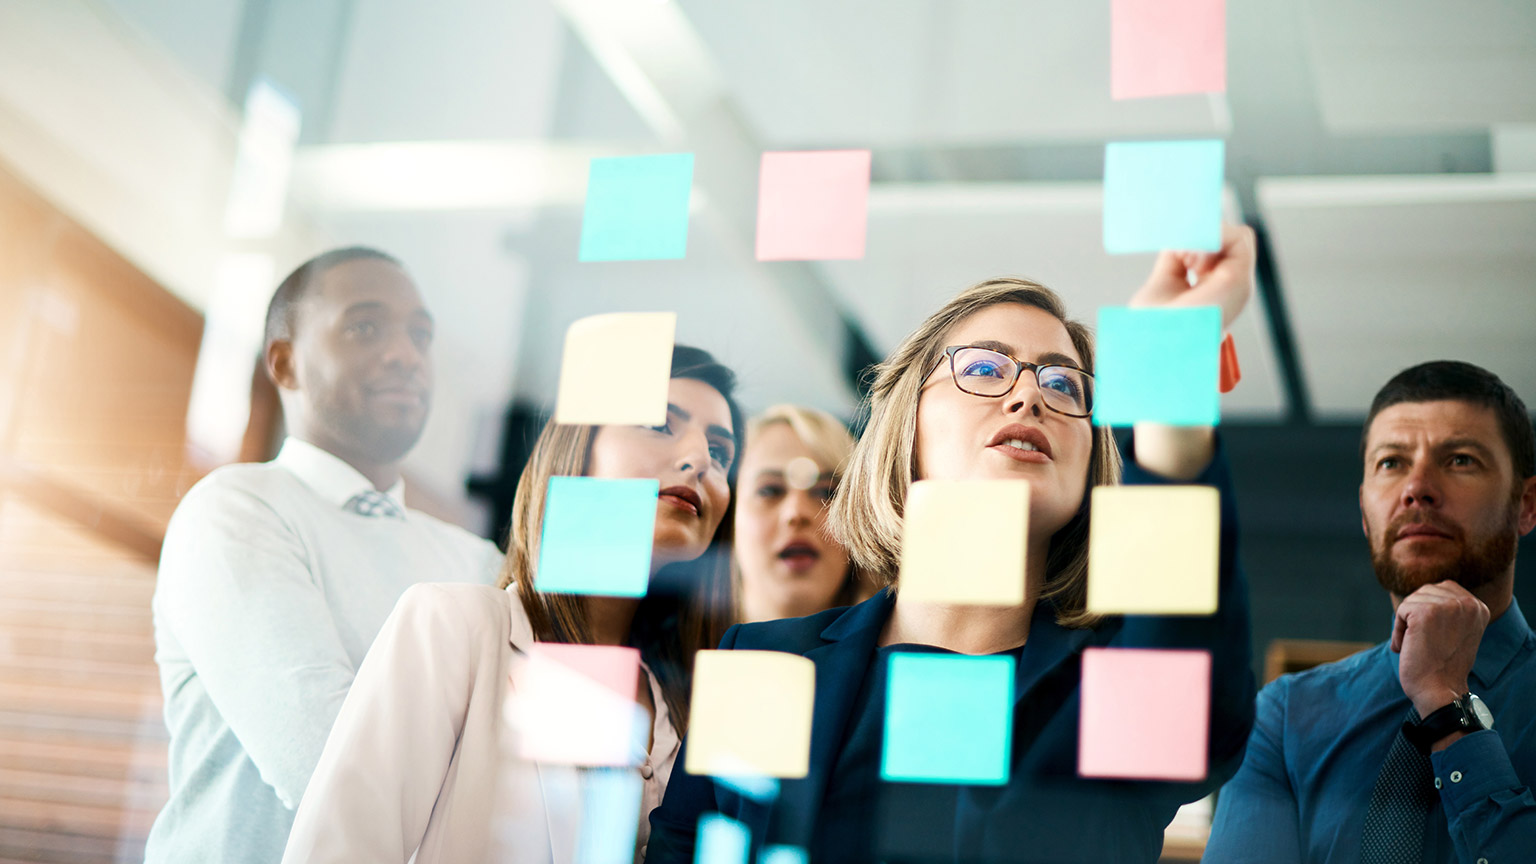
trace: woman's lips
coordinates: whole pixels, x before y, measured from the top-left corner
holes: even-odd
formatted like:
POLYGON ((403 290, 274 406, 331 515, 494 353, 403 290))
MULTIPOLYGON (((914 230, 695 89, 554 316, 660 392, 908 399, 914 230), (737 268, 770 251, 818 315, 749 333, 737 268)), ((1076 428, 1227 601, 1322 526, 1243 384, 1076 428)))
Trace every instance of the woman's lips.
POLYGON ((780 551, 776 557, 792 572, 799 573, 807 571, 817 563, 821 556, 819 551, 807 544, 790 544, 780 551))
POLYGON ((675 486, 660 490, 659 501, 694 516, 700 515, 702 501, 697 492, 685 486, 675 486))
POLYGON ((1045 452, 1021 449, 1007 444, 1000 444, 989 447, 988 449, 999 452, 1011 459, 1021 462, 1037 464, 1049 463, 1051 459, 1045 452))
POLYGON ((675 496, 662 493, 659 497, 659 501, 666 504, 695 516, 698 515, 698 509, 690 502, 682 498, 675 496))

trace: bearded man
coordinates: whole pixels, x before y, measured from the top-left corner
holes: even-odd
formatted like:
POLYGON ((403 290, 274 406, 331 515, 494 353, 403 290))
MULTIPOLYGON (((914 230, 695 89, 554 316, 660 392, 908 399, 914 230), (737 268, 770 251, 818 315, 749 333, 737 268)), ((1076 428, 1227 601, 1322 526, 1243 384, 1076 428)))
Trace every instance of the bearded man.
POLYGON ((1259 693, 1256 722, 1240 772, 1221 790, 1206 862, 1494 863, 1536 860, 1536 666, 1536 638, 1513 596, 1517 540, 1536 526, 1536 437, 1525 404, 1496 375, 1471 364, 1439 360, 1402 371, 1374 399, 1362 435, 1363 478, 1358 499, 1377 579, 1390 595, 1395 614, 1390 640, 1344 660, 1278 679, 1259 693))

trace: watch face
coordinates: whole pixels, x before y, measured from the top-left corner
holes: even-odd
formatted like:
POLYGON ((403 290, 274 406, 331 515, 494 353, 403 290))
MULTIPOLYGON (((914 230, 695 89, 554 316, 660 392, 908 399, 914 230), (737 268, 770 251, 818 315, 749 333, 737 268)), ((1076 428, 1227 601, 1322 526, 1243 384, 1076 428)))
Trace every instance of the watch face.
POLYGON ((1494 720, 1490 709, 1486 706, 1485 702, 1474 694, 1470 694, 1469 700, 1472 713, 1480 724, 1483 729, 1492 729, 1494 720))

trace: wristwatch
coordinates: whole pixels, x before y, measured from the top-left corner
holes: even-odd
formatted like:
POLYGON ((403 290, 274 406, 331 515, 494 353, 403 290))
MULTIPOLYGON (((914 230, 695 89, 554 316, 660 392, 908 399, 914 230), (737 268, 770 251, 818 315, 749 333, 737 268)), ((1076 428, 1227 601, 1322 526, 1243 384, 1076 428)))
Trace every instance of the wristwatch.
POLYGON ((1402 729, 1405 738, 1421 752, 1427 754, 1434 743, 1455 732, 1473 732, 1493 728, 1493 717, 1485 702, 1476 695, 1469 692, 1459 697, 1449 704, 1432 712, 1418 722, 1404 721, 1402 729))

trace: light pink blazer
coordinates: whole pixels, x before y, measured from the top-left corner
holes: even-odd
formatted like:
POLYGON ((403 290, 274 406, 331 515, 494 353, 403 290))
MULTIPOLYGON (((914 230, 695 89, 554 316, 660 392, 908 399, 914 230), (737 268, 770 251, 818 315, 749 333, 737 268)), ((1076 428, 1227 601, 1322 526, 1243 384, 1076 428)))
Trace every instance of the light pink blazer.
MULTIPOLYGON (((362 663, 301 802, 283 860, 284 864, 319 862, 366 862, 466 864, 483 861, 567 864, 574 861, 580 824, 580 768, 503 758, 504 702, 517 699, 517 682, 534 637, 520 602, 512 593, 486 586, 424 583, 406 590, 362 663)), ((651 752, 639 770, 643 783, 637 861, 642 860, 650 810, 658 806, 680 746, 656 681, 647 668, 655 709, 651 752)))

